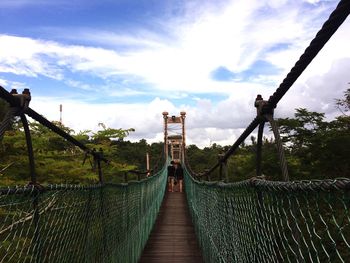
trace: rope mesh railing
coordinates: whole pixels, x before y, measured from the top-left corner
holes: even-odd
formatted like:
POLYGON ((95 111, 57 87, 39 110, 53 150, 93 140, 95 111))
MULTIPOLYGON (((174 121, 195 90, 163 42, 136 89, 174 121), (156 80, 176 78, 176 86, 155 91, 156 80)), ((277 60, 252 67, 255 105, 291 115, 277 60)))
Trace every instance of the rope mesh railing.
POLYGON ((121 184, 105 184, 101 167, 101 161, 109 163, 102 153, 88 147, 42 116, 29 108, 30 92, 27 88, 19 95, 15 89, 8 93, 4 88, 0 87, 0 96, 11 105, 5 120, 0 123, 0 140, 14 116, 20 116, 25 132, 30 168, 30 182, 27 187, 0 189, 0 262, 137 262, 145 245, 158 213, 164 194, 167 176, 164 167, 154 175, 141 180, 141 174, 150 174, 150 169, 146 173, 138 172, 138 181, 121 184), (99 184, 91 186, 67 185, 42 187, 37 181, 35 169, 34 156, 30 131, 25 114, 33 118, 43 125, 83 150, 86 155, 92 155, 96 166, 99 178, 99 184))
POLYGON ((1 189, 0 194, 0 262, 137 262, 153 226, 163 198, 166 181, 166 171, 164 169, 157 174, 137 182, 130 182, 126 184, 112 184, 89 186, 72 186, 66 185, 50 186, 40 189, 31 186, 19 188, 1 189))
POLYGON ((256 179, 230 184, 196 181, 186 172, 185 180, 187 196, 198 239, 206 262, 346 262, 350 257, 350 179, 326 180, 320 181, 278 182, 265 181, 256 179))
POLYGON ((226 161, 239 147, 244 140, 259 126, 258 137, 259 152, 257 152, 257 161, 261 163, 261 153, 263 126, 264 122, 269 121, 275 134, 284 182, 265 181, 257 179, 261 174, 261 164, 257 163, 256 178, 236 183, 201 182, 194 179, 195 174, 186 171, 185 179, 187 199, 205 262, 347 262, 350 257, 350 179, 289 182, 287 166, 279 136, 278 129, 273 120, 273 112, 280 100, 347 17, 350 12, 350 2, 346 0, 341 0, 326 22, 275 92, 266 102, 258 95, 254 105, 257 109, 257 116, 250 124, 225 154, 219 158, 219 162, 201 176, 208 176, 220 167, 220 181, 224 177, 222 173, 226 170, 226 161))
MULTIPOLYGON (((19 96, 0 87, 0 96, 10 104, 10 110, 8 115, 0 126, 0 139, 10 124, 12 117, 20 115, 23 125, 27 125, 26 114, 94 157, 97 163, 100 184, 95 186, 53 186, 43 187, 37 184, 30 132, 27 128, 26 136, 31 173, 31 185, 23 188, 0 189, 0 262, 137 262, 153 225, 163 197, 166 183, 165 169, 156 175, 138 182, 116 185, 104 184, 100 161, 109 162, 102 155, 91 150, 29 107, 30 95, 29 89, 19 96)), ((192 217, 205 260, 209 262, 292 262, 298 261, 313 262, 345 262, 350 256, 350 217, 349 213, 350 197, 350 179, 296 182, 268 182, 255 179, 231 184, 203 182, 196 181, 186 170, 186 192, 192 217)), ((349 0, 342 0, 276 91, 268 101, 257 102, 258 115, 232 146, 206 174, 207 176, 217 168, 226 172, 226 161, 255 128, 268 120, 266 114, 273 116, 273 109, 349 14, 350 4, 349 0)), ((285 176, 288 181, 287 168, 284 164, 285 176)), ((257 167, 257 175, 262 172, 257 167)), ((279 150, 281 157, 282 145, 279 150)))

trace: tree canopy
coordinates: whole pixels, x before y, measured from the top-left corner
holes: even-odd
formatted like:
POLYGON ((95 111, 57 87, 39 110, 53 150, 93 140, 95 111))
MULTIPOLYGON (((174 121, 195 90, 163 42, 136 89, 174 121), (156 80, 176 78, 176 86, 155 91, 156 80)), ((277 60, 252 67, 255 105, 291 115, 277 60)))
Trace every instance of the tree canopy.
MULTIPOLYGON (((335 105, 339 110, 341 114, 332 121, 327 121, 324 113, 313 112, 303 108, 296 109, 293 117, 281 118, 277 120, 282 140, 284 144, 284 148, 291 180, 300 180, 333 178, 350 176, 350 116, 348 115, 350 104, 350 88, 344 94, 344 98, 335 100, 335 105)), ((229 181, 239 181, 255 176, 256 172, 256 138, 252 135, 250 144, 243 143, 228 161, 229 181)), ((192 170, 199 173, 211 168, 217 161, 218 154, 226 151, 223 147, 213 144, 213 146, 202 150, 197 147, 188 146, 187 154, 192 170)), ((264 175, 269 179, 276 180, 282 180, 278 157, 276 147, 273 138, 264 137, 263 144, 262 170, 264 175)), ((218 179, 218 171, 213 176, 214 181, 218 179)))
MULTIPOLYGON (((335 106, 339 111, 340 115, 333 120, 327 121, 324 113, 314 112, 304 108, 296 109, 293 117, 281 118, 277 120, 284 148, 291 180, 306 179, 319 179, 343 177, 350 177, 349 159, 350 153, 350 117, 348 113, 350 109, 350 88, 344 94, 344 98, 335 100, 335 106)), ((146 171, 146 152, 149 152, 151 167, 161 168, 163 164, 163 143, 154 143, 150 145, 143 139, 138 142, 131 142, 124 139, 135 129, 109 128, 104 123, 99 124, 100 130, 93 132, 87 130, 77 132, 55 121, 56 125, 92 149, 103 152, 104 157, 112 161, 107 164, 103 164, 103 173, 106 181, 113 182, 120 182, 124 180, 125 173, 131 170, 146 171)), ((30 127, 35 157, 36 171, 39 183, 95 183, 99 180, 93 158, 84 154, 81 150, 50 130, 35 121, 30 121, 30 127)), ((23 128, 21 122, 15 118, 12 126, 5 134, 0 144, 0 185, 26 184, 29 180, 29 169, 26 144, 23 128)), ((229 181, 239 181, 255 176, 256 172, 256 138, 252 135, 249 143, 242 143, 237 151, 227 161, 229 181)), ((231 146, 221 146, 215 143, 209 147, 201 149, 194 145, 186 146, 187 157, 192 170, 197 173, 204 172, 212 167, 217 163, 219 154, 225 153, 231 146)), ((262 170, 267 179, 276 180, 282 180, 276 147, 273 137, 268 136, 263 138, 262 170)), ((5 116, 8 106, 4 101, 0 99, 0 120, 5 116)), ((212 180, 219 180, 218 170, 211 176, 212 180)), ((129 179, 135 179, 135 175, 129 175, 129 179)))

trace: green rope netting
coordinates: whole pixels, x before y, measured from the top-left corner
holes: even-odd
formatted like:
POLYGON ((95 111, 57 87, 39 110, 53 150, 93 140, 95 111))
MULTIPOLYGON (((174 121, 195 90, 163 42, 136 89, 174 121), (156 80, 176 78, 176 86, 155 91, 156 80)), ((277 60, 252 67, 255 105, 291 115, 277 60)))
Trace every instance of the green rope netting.
POLYGON ((185 180, 187 197, 197 236, 206 262, 349 262, 350 256, 350 179, 327 180, 321 181, 275 182, 259 180, 249 180, 237 183, 228 184, 211 182, 200 182, 193 179, 186 170, 185 180))
POLYGON ((98 186, 47 186, 41 191, 29 187, 10 189, 2 189, 0 195, 0 262, 133 262, 137 262, 145 245, 154 223, 163 198, 166 182, 166 169, 155 175, 139 182, 130 182, 126 184, 121 184, 98 186))

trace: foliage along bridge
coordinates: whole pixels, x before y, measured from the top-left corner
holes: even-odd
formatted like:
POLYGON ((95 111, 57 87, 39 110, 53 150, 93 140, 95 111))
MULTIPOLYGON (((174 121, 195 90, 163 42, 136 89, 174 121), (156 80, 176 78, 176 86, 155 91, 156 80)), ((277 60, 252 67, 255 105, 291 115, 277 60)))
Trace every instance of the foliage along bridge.
MULTIPOLYGON (((9 103, 10 108, 0 126, 0 140, 15 115, 20 117, 25 131, 30 168, 30 183, 26 186, 0 189, 0 262, 138 262, 226 262, 347 262, 350 257, 350 180, 346 178, 333 180, 301 181, 289 181, 288 171, 277 127, 273 119, 273 112, 280 100, 350 13, 350 1, 342 0, 272 96, 266 101, 258 96, 256 101, 257 115, 237 140, 212 169, 200 175, 192 173, 185 156, 184 113, 173 120, 183 124, 183 134, 179 138, 168 137, 165 130, 165 157, 170 147, 170 154, 185 163, 185 194, 166 192, 168 157, 164 162, 164 167, 145 179, 121 184, 111 184, 104 182, 101 166, 102 161, 108 162, 99 152, 91 150, 29 107, 30 93, 26 89, 22 95, 10 94, 0 86, 0 96, 9 103), (39 185, 36 180, 34 156, 26 114, 94 157, 98 169, 99 185, 39 185), (237 183, 225 183, 226 161, 249 135, 258 126, 256 177, 237 183), (281 168, 282 181, 266 181, 261 178, 261 152, 264 123, 269 121, 275 136, 281 168), (219 169, 222 181, 216 182, 204 181, 215 169, 219 169)), ((165 125, 173 119, 163 112, 165 125)))

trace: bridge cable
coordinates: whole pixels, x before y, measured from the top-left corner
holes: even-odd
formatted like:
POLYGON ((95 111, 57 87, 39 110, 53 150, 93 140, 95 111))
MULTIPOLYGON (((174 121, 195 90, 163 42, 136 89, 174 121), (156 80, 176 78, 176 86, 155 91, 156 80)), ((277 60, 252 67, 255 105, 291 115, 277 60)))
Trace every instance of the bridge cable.
POLYGON ((269 104, 272 108, 276 107, 278 103, 293 84, 306 68, 312 61, 332 36, 346 19, 350 12, 350 1, 346 0, 341 0, 335 10, 331 14, 327 21, 323 25, 319 31, 291 70, 272 96, 271 96, 269 100, 269 104))
MULTIPOLYGON (((276 107, 278 103, 306 68, 308 66, 331 37, 345 20, 350 12, 350 0, 341 0, 336 8, 332 13, 306 49, 289 73, 269 99, 266 107, 266 111, 270 111, 276 107)), ((231 147, 224 155, 217 164, 216 164, 205 174, 210 174, 217 168, 220 166, 220 162, 224 162, 236 151, 239 146, 255 129, 262 121, 261 117, 257 116, 248 126, 245 130, 231 147)))

